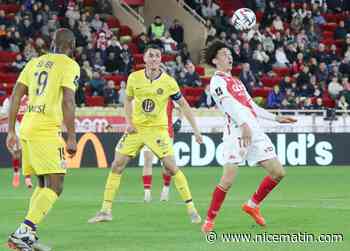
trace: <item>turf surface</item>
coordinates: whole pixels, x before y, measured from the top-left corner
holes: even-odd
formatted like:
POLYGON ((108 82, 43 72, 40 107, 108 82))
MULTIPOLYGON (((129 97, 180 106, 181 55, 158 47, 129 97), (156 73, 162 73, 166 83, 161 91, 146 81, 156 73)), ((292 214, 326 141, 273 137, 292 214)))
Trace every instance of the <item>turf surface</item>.
MULTIPOLYGON (((106 169, 87 168, 69 171, 65 184, 65 189, 62 197, 39 228, 39 236, 42 242, 53 247, 54 251, 67 251, 162 250, 170 251, 175 250, 277 250, 350 250, 350 169, 338 167, 317 168, 308 166, 307 168, 288 168, 286 178, 267 199, 261 209, 267 221, 268 228, 261 228, 254 225, 251 219, 240 210, 240 206, 254 191, 265 173, 257 168, 241 168, 236 181, 216 221, 217 240, 210 245, 200 231, 200 226, 190 224, 185 208, 173 185, 169 202, 159 202, 161 183, 160 168, 154 168, 153 201, 147 205, 143 201, 143 188, 141 180, 141 168, 128 168, 122 179, 121 189, 114 204, 114 222, 95 225, 87 225, 87 219, 94 215, 100 207, 107 173, 106 169), (322 243, 318 242, 295 242, 258 243, 243 241, 237 242, 224 242, 221 237, 227 233, 243 233, 252 234, 252 238, 257 234, 266 232, 270 234, 289 233, 305 233, 314 234, 316 238, 321 234, 342 233, 344 241, 322 243)), ((11 169, 0 169, 0 241, 0 250, 6 250, 5 245, 9 233, 14 230, 24 217, 27 209, 30 193, 23 185, 17 189, 11 188, 11 169)), ((194 200, 201 215, 205 215, 214 188, 221 174, 221 168, 185 168, 184 172, 188 178, 194 200)))

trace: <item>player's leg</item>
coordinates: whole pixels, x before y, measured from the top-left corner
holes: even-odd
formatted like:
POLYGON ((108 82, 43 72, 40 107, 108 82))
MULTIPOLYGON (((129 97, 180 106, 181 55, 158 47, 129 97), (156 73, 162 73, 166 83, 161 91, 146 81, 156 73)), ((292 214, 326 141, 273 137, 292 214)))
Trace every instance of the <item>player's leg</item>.
POLYGON ((194 205, 192 197, 188 183, 186 178, 182 171, 176 166, 175 161, 173 156, 166 156, 162 158, 161 159, 161 160, 165 169, 173 176, 175 184, 175 186, 181 197, 184 202, 186 203, 187 211, 191 218, 192 223, 196 223, 197 224, 201 222, 201 219, 194 205))
POLYGON ((160 197, 160 201, 168 201, 169 199, 169 195, 171 179, 171 173, 166 169, 164 168, 162 169, 163 185, 160 197))
POLYGON ((252 143, 251 149, 248 155, 248 163, 253 164, 258 163, 270 174, 266 176, 259 185, 255 193, 250 198, 247 203, 243 204, 242 209, 247 213, 254 219, 256 223, 262 226, 266 225, 265 218, 261 215, 259 207, 261 203, 266 197, 277 185, 281 181, 285 175, 285 171, 282 166, 276 155, 273 144, 267 136, 264 133, 258 143, 252 143))
POLYGON ((153 153, 146 147, 144 147, 144 152, 143 150, 144 158, 143 176, 144 194, 144 201, 147 202, 151 202, 151 198, 152 178, 152 171, 153 157, 153 153))
POLYGON ((20 184, 20 174, 19 170, 20 166, 20 158, 14 157, 12 157, 12 163, 13 173, 12 184, 14 188, 17 188, 20 184))
POLYGON ((118 152, 115 152, 115 157, 112 163, 111 167, 111 171, 110 171, 106 182, 102 206, 99 212, 95 216, 88 220, 88 223, 95 223, 112 221, 112 208, 113 202, 118 191, 120 186, 123 171, 127 164, 131 158, 129 156, 122 154, 118 152))
POLYGON ((231 187, 234 181, 237 171, 237 165, 235 164, 226 164, 225 166, 224 164, 223 174, 218 185, 216 186, 212 195, 212 198, 211 203, 208 209, 206 220, 202 226, 202 231, 203 233, 207 233, 213 230, 214 228, 214 223, 215 219, 218 214, 223 203, 227 193, 231 187))

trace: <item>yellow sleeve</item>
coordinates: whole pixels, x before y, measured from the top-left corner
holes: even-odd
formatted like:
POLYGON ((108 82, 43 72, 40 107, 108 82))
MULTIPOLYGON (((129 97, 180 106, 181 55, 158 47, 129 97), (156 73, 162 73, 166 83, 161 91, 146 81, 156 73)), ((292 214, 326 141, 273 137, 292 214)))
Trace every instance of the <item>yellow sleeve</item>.
POLYGON ((79 83, 78 82, 78 81, 80 77, 80 67, 76 62, 72 60, 70 64, 67 65, 64 70, 61 85, 62 87, 66 87, 74 91, 75 91, 79 83))
POLYGON ((17 82, 19 82, 27 86, 29 86, 30 76, 31 68, 32 68, 31 66, 34 59, 31 60, 26 64, 24 68, 21 72, 17 80, 17 82))
POLYGON ((129 75, 127 82, 126 91, 126 95, 130 97, 134 97, 134 89, 133 85, 134 81, 134 77, 132 73, 131 75, 129 75))
POLYGON ((170 87, 170 95, 172 95, 176 94, 180 92, 180 89, 175 79, 171 78, 170 87))

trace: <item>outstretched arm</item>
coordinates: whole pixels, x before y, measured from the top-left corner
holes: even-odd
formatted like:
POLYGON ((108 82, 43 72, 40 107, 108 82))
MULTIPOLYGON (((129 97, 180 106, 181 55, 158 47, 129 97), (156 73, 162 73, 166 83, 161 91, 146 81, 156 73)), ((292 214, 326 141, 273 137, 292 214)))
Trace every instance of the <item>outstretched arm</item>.
POLYGON ((175 101, 179 104, 181 110, 186 118, 189 122, 192 128, 193 128, 194 134, 196 138, 197 143, 201 144, 203 141, 202 142, 202 137, 200 133, 200 131, 198 127, 192 111, 190 107, 187 102, 183 96, 180 96, 182 97, 175 101))
POLYGON ((292 123, 297 122, 297 119, 289 116, 286 116, 276 115, 264 109, 259 106, 254 102, 252 102, 253 106, 253 108, 259 118, 272 121, 276 121, 280 123, 292 123))

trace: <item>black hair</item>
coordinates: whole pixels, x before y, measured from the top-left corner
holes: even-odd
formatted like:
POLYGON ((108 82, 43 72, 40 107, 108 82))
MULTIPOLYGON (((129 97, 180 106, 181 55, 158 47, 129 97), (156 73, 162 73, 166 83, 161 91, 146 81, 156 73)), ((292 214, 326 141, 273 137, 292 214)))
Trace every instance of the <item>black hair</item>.
POLYGON ((216 65, 212 62, 215 57, 217 56, 218 51, 224 48, 228 48, 225 43, 224 43, 220 41, 215 41, 210 45, 209 45, 206 51, 206 63, 214 67, 216 67, 216 65))
POLYGON ((144 54, 147 53, 148 50, 150 49, 154 49, 158 50, 162 52, 162 48, 157 44, 153 43, 151 43, 147 45, 144 51, 144 54))

